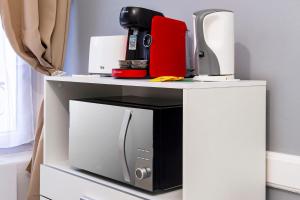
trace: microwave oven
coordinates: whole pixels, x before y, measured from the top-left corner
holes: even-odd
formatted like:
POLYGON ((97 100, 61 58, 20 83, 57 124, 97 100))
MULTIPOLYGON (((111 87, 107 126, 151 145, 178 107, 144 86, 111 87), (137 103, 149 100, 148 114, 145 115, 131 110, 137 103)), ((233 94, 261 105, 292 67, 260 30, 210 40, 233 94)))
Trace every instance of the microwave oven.
POLYGON ((69 139, 69 157, 70 165, 77 169, 83 170, 150 192, 160 192, 172 189, 179 188, 182 184, 182 101, 152 98, 129 96, 123 96, 121 97, 112 97, 74 100, 70 100, 69 105, 70 116, 69 139))

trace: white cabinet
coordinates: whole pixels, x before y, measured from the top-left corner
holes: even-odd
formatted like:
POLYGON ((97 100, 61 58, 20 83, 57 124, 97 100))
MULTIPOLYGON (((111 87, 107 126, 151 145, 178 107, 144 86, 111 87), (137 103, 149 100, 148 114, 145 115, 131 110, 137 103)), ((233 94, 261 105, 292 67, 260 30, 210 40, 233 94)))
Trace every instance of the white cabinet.
POLYGON ((106 180, 76 171, 70 169, 66 163, 57 164, 57 168, 52 167, 44 165, 41 166, 41 188, 40 192, 43 197, 46 197, 52 200, 120 200, 180 200, 182 196, 181 190, 179 190, 160 195, 149 195, 148 193, 144 193, 106 180))
POLYGON ((265 200, 265 158, 266 142, 265 138, 266 96, 266 81, 210 82, 191 82, 153 83, 146 80, 122 80, 110 78, 82 77, 48 77, 45 82, 45 118, 44 141, 44 164, 41 168, 41 195, 53 200, 79 200, 84 197, 89 200, 145 199, 152 200, 197 200, 201 199, 210 200, 265 200), (152 195, 121 185, 72 169, 68 163, 68 124, 69 118, 68 103, 70 99, 92 97, 107 96, 112 95, 118 96, 123 95, 155 96, 179 99, 183 102, 183 189, 159 195, 152 195))

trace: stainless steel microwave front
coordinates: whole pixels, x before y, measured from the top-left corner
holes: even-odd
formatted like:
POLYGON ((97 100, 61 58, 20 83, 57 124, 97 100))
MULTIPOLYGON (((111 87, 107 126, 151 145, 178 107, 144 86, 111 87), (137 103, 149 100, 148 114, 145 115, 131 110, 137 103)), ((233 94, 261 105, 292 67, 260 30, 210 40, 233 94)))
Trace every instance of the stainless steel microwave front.
POLYGON ((69 140, 69 159, 71 166, 81 169, 106 177, 132 185, 149 191, 153 191, 153 110, 126 107, 71 100, 70 103, 70 117, 69 140))

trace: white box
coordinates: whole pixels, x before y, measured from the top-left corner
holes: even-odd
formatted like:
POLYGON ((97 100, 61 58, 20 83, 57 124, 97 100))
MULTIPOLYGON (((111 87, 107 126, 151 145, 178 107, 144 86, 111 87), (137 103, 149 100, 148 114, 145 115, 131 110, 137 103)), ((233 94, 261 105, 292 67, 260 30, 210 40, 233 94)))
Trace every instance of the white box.
POLYGON ((110 75, 111 75, 113 67, 114 68, 119 68, 119 60, 125 60, 126 53, 127 39, 127 35, 118 35, 114 36, 101 36, 91 37, 90 41, 89 64, 89 68, 88 72, 91 73, 110 75))

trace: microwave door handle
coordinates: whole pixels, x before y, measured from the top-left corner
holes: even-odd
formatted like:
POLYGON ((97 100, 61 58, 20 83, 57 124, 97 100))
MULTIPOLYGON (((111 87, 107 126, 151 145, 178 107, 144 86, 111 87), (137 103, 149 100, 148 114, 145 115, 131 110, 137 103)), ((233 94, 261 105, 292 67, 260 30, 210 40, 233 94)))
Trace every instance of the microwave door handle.
POLYGON ((123 115, 123 120, 121 126, 119 138, 119 152, 121 156, 122 168, 124 179, 125 181, 129 183, 131 182, 130 179, 129 171, 126 158, 126 154, 125 150, 126 146, 125 147, 126 142, 126 138, 129 124, 132 116, 132 112, 129 110, 125 110, 124 117, 123 115))

